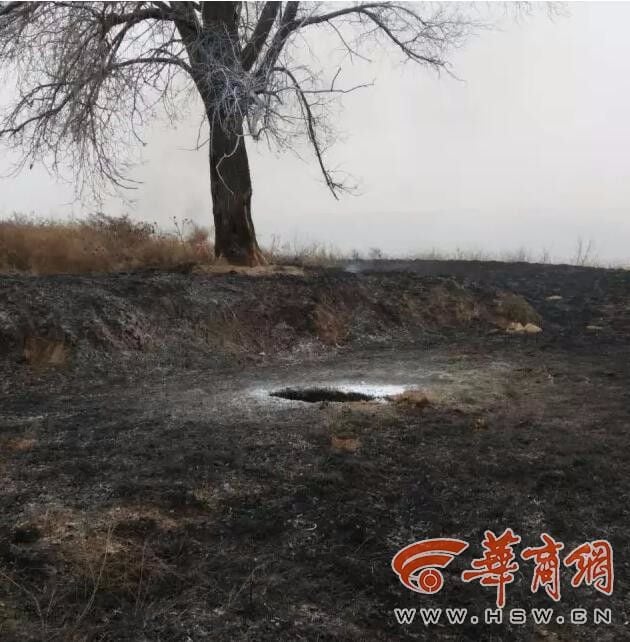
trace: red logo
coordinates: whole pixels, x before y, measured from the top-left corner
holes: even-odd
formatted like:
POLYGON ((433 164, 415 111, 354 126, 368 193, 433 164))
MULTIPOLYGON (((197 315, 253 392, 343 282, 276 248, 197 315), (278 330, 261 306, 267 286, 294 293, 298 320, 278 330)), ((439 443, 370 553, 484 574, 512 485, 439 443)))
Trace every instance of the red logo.
MULTIPOLYGON (((535 566, 531 583, 532 594, 543 588, 550 599, 556 602, 560 600, 560 574, 562 565, 567 568, 576 567, 571 581, 571 586, 576 588, 584 584, 608 596, 612 595, 614 582, 613 549, 607 540, 588 541, 576 547, 562 561, 559 553, 566 546, 547 533, 541 533, 542 546, 525 548, 519 556, 525 560, 532 560, 535 566)), ((415 592, 427 595, 438 593, 444 585, 444 578, 439 569, 443 569, 470 546, 466 541, 450 538, 437 538, 418 541, 398 551, 391 562, 391 567, 405 587, 415 592)), ((482 557, 472 560, 471 568, 464 570, 460 577, 463 582, 479 581, 481 586, 496 587, 496 603, 498 608, 504 608, 506 603, 506 587, 513 582, 520 567, 513 547, 522 540, 511 528, 507 528, 500 536, 487 529, 482 543, 483 553, 482 557)))
POLYGON ((448 538, 438 538, 419 541, 407 546, 399 551, 394 557, 391 564, 392 568, 404 586, 413 591, 424 594, 433 594, 438 592, 444 584, 443 574, 437 568, 445 568, 454 558, 468 548, 469 544, 461 540, 448 538))
POLYGON ((543 546, 526 548, 522 551, 521 556, 523 560, 533 559, 536 565, 531 585, 531 589, 532 593, 537 592, 540 587, 544 587, 546 594, 555 601, 559 601, 561 596, 560 590, 560 562, 559 551, 564 548, 564 544, 555 540, 552 536, 543 532, 540 536, 544 544, 543 546))
POLYGON ((509 527, 499 536, 489 530, 486 531, 482 546, 484 550, 483 557, 472 561, 472 569, 463 571, 460 578, 465 582, 479 580, 482 586, 497 586, 496 604, 498 608, 503 608, 505 604, 505 586, 513 582, 515 573, 519 568, 519 564, 515 560, 515 555, 513 551, 513 546, 521 542, 521 537, 515 534, 509 527))
POLYGON ((576 565, 576 572, 571 581, 572 587, 577 587, 584 583, 588 586, 592 585, 598 591, 606 595, 611 595, 613 591, 614 576, 613 563, 613 552, 610 543, 606 540, 597 540, 590 542, 586 542, 572 551, 564 560, 564 565, 568 567, 576 565))

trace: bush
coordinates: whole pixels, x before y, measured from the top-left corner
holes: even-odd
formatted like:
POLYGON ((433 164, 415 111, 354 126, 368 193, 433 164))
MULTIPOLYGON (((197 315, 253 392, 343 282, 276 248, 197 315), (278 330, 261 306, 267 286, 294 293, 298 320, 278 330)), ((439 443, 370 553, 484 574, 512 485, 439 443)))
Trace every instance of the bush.
POLYGON ((175 233, 162 232, 156 224, 132 221, 128 216, 113 217, 98 213, 80 221, 59 221, 15 215, 10 220, 0 221, 0 271, 4 273, 23 272, 34 274, 107 272, 141 268, 161 268, 166 269, 192 263, 209 263, 214 261, 213 247, 209 240, 209 231, 186 219, 178 225, 175 233))

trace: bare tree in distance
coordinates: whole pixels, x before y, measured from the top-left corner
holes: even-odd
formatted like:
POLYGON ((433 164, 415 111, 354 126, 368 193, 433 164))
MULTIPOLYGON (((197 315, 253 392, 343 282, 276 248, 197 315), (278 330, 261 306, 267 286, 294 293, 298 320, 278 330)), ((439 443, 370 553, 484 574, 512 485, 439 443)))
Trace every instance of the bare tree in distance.
POLYGON ((329 123, 326 118, 330 101, 358 87, 343 87, 341 67, 332 79, 323 80, 305 58, 307 34, 321 28, 332 33, 349 57, 364 56, 377 45, 391 46, 401 58, 435 70, 449 70, 448 55, 480 26, 473 18, 475 10, 468 5, 436 3, 357 2, 353 3, 239 2, 0 2, 0 67, 15 85, 15 92, 0 121, 0 137, 21 155, 16 171, 42 161, 55 172, 74 170, 79 191, 89 188, 99 194, 109 186, 131 187, 129 149, 142 141, 143 125, 161 109, 174 121, 180 118, 196 94, 201 100, 207 127, 216 255, 234 264, 256 265, 265 261, 257 243, 251 212, 252 187, 245 138, 291 147, 299 134, 307 137, 327 186, 336 198, 345 185, 326 163, 329 123))

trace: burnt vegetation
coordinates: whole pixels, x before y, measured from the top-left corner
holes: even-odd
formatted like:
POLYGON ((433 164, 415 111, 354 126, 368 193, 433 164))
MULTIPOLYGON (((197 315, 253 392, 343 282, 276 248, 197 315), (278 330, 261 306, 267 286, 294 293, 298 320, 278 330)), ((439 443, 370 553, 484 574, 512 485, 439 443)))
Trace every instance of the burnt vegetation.
MULTIPOLYGON (((599 536, 609 539, 622 570, 628 519, 625 503, 630 477, 627 424, 630 351, 629 278, 627 271, 544 265, 417 261, 389 273, 385 262, 360 274, 320 268, 297 275, 189 275, 159 270, 99 275, 4 276, 0 289, 0 574, 0 633, 2 640, 300 640, 426 640, 425 627, 397 625, 391 609, 418 606, 419 596, 403 588, 391 570, 391 558, 399 548, 426 537, 460 537, 471 543, 445 575, 445 588, 422 605, 470 608, 476 614, 494 606, 494 591, 459 582, 458 575, 479 553, 484 530, 512 527, 529 547, 546 531, 570 548, 599 536), (256 390, 311 389, 309 382, 349 380, 412 386, 386 404, 348 397, 332 403, 292 403, 254 394, 256 390), (505 322, 535 319, 544 331, 532 336, 506 333, 505 322)), ((624 578, 620 571, 610 599, 588 587, 572 588, 564 572, 560 608, 613 608, 612 626, 502 625, 491 633, 509 639, 623 640, 624 578)), ((549 608, 548 597, 530 592, 530 568, 523 563, 521 573, 507 589, 507 608, 549 608)), ((441 640, 480 640, 479 626, 439 627, 441 640)))

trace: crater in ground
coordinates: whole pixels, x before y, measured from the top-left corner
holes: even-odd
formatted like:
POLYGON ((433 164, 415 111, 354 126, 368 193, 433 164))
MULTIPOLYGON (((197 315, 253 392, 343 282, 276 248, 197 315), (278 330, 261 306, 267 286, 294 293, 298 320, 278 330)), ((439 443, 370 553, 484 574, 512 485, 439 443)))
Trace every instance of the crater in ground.
POLYGON ((300 401, 312 403, 327 401, 330 402, 345 402, 370 401, 377 398, 375 395, 357 391, 346 391, 330 387, 306 387, 304 388, 285 388, 270 392, 270 396, 277 397, 293 401, 300 401))
POLYGON ((327 401, 328 402, 385 401, 391 401, 394 396, 402 394, 409 386, 386 384, 369 384, 362 382, 360 383, 321 383, 297 386, 288 386, 268 391, 269 396, 280 398, 292 401, 300 401, 314 403, 327 401))

